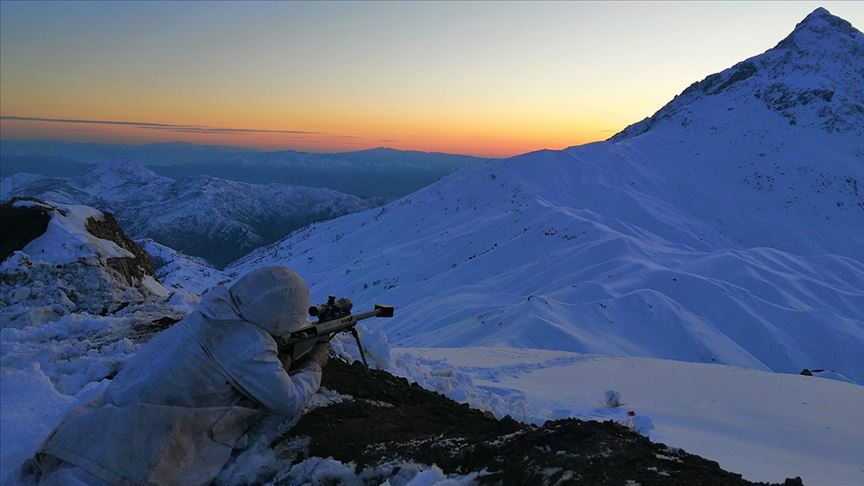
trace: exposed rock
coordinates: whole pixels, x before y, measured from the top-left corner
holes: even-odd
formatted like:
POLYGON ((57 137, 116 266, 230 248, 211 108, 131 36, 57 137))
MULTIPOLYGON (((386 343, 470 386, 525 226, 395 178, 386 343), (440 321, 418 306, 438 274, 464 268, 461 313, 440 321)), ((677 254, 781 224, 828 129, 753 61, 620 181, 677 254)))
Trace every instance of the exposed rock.
MULTIPOLYGON (((2 232, 0 232, 0 261, 4 260, 14 252, 22 249, 31 241, 44 233, 51 218, 50 210, 45 207, 37 206, 16 206, 12 203, 19 199, 17 198, 6 203, 0 204, 0 222, 2 222, 2 232)), ((33 198, 29 200, 41 201, 33 198)))
POLYGON ((151 262, 150 255, 139 245, 125 234, 112 214, 103 210, 103 218, 99 220, 91 218, 87 220, 86 229, 93 235, 99 238, 112 241, 122 248, 132 253, 135 258, 109 258, 106 263, 126 278, 127 283, 131 285, 140 280, 146 275, 155 277, 155 273, 151 262))
POLYGON ((4 325, 17 327, 51 321, 67 314, 84 312, 100 316, 113 315, 126 307, 163 301, 170 293, 156 280, 147 252, 125 235, 112 215, 84 206, 66 206, 31 198, 13 200, 0 206, 4 226, 2 239, 3 259, 0 269, 0 314, 4 325))

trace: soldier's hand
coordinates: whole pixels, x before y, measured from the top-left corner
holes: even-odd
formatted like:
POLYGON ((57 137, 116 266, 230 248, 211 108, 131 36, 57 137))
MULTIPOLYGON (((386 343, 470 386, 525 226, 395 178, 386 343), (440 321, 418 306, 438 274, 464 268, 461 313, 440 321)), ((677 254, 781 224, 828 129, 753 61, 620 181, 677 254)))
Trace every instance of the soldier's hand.
POLYGON ((325 342, 323 343, 317 343, 310 352, 309 359, 316 362, 323 369, 326 365, 329 359, 329 342, 325 342))

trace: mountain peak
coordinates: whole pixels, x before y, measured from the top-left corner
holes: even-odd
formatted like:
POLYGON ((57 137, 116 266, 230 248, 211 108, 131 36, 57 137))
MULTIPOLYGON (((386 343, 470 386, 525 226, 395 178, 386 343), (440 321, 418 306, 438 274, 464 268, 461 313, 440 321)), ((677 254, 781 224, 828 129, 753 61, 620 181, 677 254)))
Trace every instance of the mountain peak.
POLYGON ((847 21, 819 7, 796 25, 793 31, 773 48, 692 84, 652 116, 629 126, 610 139, 618 141, 640 135, 658 126, 677 125, 691 136, 697 132, 725 127, 740 132, 745 126, 764 127, 784 124, 815 128, 830 132, 854 132, 864 134, 864 90, 859 80, 864 68, 864 35, 847 21))
POLYGON ((168 178, 158 175, 149 169, 125 157, 112 157, 100 163, 92 165, 90 168, 71 179, 78 188, 97 195, 101 198, 111 200, 129 197, 130 188, 136 188, 145 192, 154 191, 156 187, 169 186, 173 181, 168 178))
POLYGON ((825 8, 819 7, 809 14, 800 22, 796 26, 792 33, 781 41, 777 47, 796 47, 800 49, 805 47, 812 41, 818 41, 828 38, 847 37, 853 37, 862 35, 852 24, 844 19, 832 14, 825 8))
POLYGON ((796 27, 796 29, 802 26, 807 26, 826 22, 834 26, 851 25, 848 21, 832 14, 828 10, 823 7, 818 7, 804 18, 796 27))
POLYGON ((146 179, 160 178, 156 173, 126 157, 113 157, 94 165, 87 173, 92 174, 111 174, 119 176, 125 179, 147 180, 146 179))
POLYGON ((804 23, 818 19, 830 18, 831 17, 838 18, 830 13, 826 8, 822 7, 818 7, 806 16, 802 23, 804 23))

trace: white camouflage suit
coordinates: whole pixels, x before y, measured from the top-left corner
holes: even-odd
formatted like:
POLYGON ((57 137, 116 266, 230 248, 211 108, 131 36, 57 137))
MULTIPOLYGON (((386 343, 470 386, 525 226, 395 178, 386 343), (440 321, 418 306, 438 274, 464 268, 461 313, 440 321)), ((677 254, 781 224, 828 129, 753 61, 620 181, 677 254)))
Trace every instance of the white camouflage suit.
POLYGON ((40 450, 43 468, 40 484, 197 485, 210 483, 223 467, 250 425, 261 418, 264 409, 286 417, 297 416, 320 386, 322 369, 311 359, 296 373, 288 374, 277 354, 276 336, 285 335, 305 323, 309 301, 308 289, 300 277, 286 267, 268 267, 252 271, 229 288, 220 286, 205 294, 199 309, 143 346, 124 366, 100 398, 73 411, 48 438, 40 450))

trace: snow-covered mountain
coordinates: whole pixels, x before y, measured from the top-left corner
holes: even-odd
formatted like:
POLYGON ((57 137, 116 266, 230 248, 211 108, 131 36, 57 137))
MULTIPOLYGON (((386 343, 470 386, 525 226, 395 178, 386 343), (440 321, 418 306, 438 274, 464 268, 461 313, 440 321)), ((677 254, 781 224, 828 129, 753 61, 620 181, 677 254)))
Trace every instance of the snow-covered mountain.
POLYGON ((463 155, 393 149, 384 147, 348 152, 314 153, 291 150, 263 151, 242 148, 175 143, 135 145, 68 142, 49 140, 0 140, 0 177, 7 177, 26 172, 50 176, 71 176, 105 160, 125 158, 141 163, 160 175, 177 179, 205 175, 255 184, 278 183, 297 186, 324 187, 366 198, 374 198, 389 201, 408 194, 460 169, 485 162, 490 159, 463 155))
MULTIPOLYGON (((20 140, 8 139, 0 141, 0 157, 5 163, 9 163, 13 171, 5 174, 9 175, 14 174, 18 169, 34 163, 48 170, 44 175, 59 175, 54 172, 63 172, 60 163, 80 165, 89 165, 116 158, 126 158, 134 160, 144 165, 164 165, 198 163, 229 158, 242 154, 249 154, 259 151, 252 148, 213 145, 207 145, 179 142, 136 144, 125 144, 82 142, 73 142, 61 140, 39 139, 20 140)), ((10 168, 4 167, 4 172, 10 168)))
POLYGON ((652 117, 630 127, 607 141, 556 151, 540 151, 462 171, 386 206, 307 227, 234 263, 228 270, 239 274, 257 266, 278 263, 290 265, 309 281, 315 298, 346 294, 362 305, 380 301, 397 305, 398 317, 378 325, 400 346, 510 346, 721 363, 796 374, 803 368, 826 368, 864 384, 864 136, 864 36, 847 22, 817 8, 774 48, 692 85, 652 117))
POLYGON ((53 201, 88 205, 113 212, 131 235, 136 238, 150 238, 191 255, 202 257, 218 265, 223 265, 262 245, 272 242, 311 222, 323 220, 369 208, 372 204, 360 198, 329 189, 269 184, 256 185, 204 176, 175 180, 158 175, 144 167, 125 159, 114 159, 97 165, 74 177, 57 178, 21 173, 0 180, 0 194, 4 199, 16 196, 37 196, 53 201))
POLYGON ((178 178, 200 175, 211 175, 229 179, 254 183, 267 182, 280 182, 317 187, 326 187, 368 198, 382 198, 387 201, 406 195, 430 184, 458 170, 488 161, 488 159, 462 155, 399 150, 380 147, 361 151, 334 153, 311 153, 295 151, 253 152, 205 162, 153 167, 160 174, 178 178))

